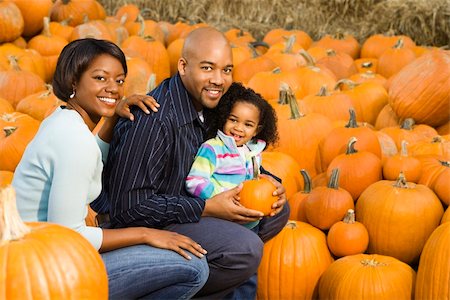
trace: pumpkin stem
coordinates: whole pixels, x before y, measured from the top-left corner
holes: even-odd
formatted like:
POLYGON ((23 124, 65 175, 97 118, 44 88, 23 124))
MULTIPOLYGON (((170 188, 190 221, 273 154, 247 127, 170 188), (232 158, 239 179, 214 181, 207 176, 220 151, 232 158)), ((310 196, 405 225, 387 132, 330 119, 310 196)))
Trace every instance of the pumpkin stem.
POLYGON ((292 53, 292 50, 296 41, 296 35, 290 35, 287 40, 286 43, 286 45, 282 53, 292 53))
POLYGON ((4 126, 3 130, 5 134, 6 137, 10 136, 12 134, 17 130, 17 127, 9 126, 5 127, 4 126))
POLYGON ((441 143, 443 142, 442 137, 438 135, 438 136, 433 137, 431 143, 441 143))
POLYGON ((371 68, 373 66, 373 62, 369 61, 365 61, 361 63, 361 67, 366 68, 371 68))
POLYGON ((370 258, 372 259, 365 259, 361 260, 361 264, 365 266, 374 267, 381 266, 385 266, 388 264, 379 262, 374 258, 370 258))
POLYGON ((15 192, 12 186, 10 185, 0 190, 0 246, 8 243, 11 241, 18 240, 31 231, 29 227, 22 221, 17 210, 16 203, 15 192))
POLYGON ((358 84, 351 80, 347 79, 343 78, 345 79, 341 79, 338 81, 337 82, 334 88, 334 90, 340 90, 341 86, 345 84, 346 85, 350 88, 348 89, 354 89, 358 84))
POLYGON ((315 61, 313 57, 305 50, 304 49, 300 49, 298 53, 304 57, 306 61, 306 66, 315 66, 315 61))
POLYGON ((356 114, 354 109, 352 108, 350 108, 349 111, 350 116, 349 121, 345 126, 347 128, 357 128, 359 127, 356 120, 356 114))
POLYGON ((358 152, 354 147, 355 143, 357 142, 357 138, 355 137, 351 137, 347 145, 346 155, 348 155, 353 154, 358 152))
POLYGON ((403 172, 404 171, 400 171, 399 176, 393 186, 399 188, 409 188, 407 182, 406 178, 403 172))
POLYGON ((326 54, 328 57, 332 56, 336 56, 336 51, 332 49, 328 49, 326 50, 326 54))
POLYGON ((351 224, 355 223, 355 213, 353 209, 348 209, 348 210, 343 220, 344 223, 351 224))
POLYGON ((44 17, 43 20, 43 26, 42 35, 47 36, 45 37, 50 37, 52 36, 50 30, 50 18, 48 17, 44 17))
POLYGON ((401 143, 401 149, 400 156, 404 157, 408 157, 408 152, 407 148, 408 142, 406 140, 402 140, 401 143))
POLYGON ((317 95, 317 96, 322 97, 326 96, 330 96, 330 93, 329 93, 326 85, 322 85, 317 95))
POLYGON ((402 123, 400 127, 402 129, 411 130, 414 128, 412 128, 415 124, 415 123, 414 119, 410 118, 406 118, 402 123))
POLYGON ((280 83, 279 98, 277 103, 281 105, 285 105, 289 104, 288 93, 290 89, 289 85, 287 83, 283 82, 280 83))
POLYGON ((334 168, 336 169, 333 169, 327 186, 328 188, 337 189, 335 190, 339 189, 339 175, 340 171, 339 168, 334 168))
POLYGON ((442 166, 446 167, 450 167, 450 161, 440 161, 439 159, 439 163, 440 162, 442 166))
POLYGON ((258 164, 256 160, 256 156, 252 156, 253 175, 253 179, 258 179, 260 173, 259 172, 259 168, 258 164))
POLYGON ((146 89, 147 93, 151 92, 156 86, 156 74, 152 73, 149 77, 149 80, 148 78, 146 89))
POLYGON ((46 90, 46 91, 39 95, 38 98, 45 98, 49 97, 52 93, 53 92, 53 88, 51 84, 45 84, 46 90))
POLYGON ((18 59, 17 56, 14 55, 10 55, 7 57, 10 64, 11 68, 12 69, 16 71, 20 71, 21 69, 18 63, 18 59))
POLYGON ((145 23, 144 19, 140 13, 137 18, 137 20, 139 23, 139 28, 138 33, 137 35, 143 38, 144 38, 145 27, 145 23))
POLYGON ((304 183, 304 191, 303 189, 302 193, 307 194, 311 193, 311 185, 312 187, 311 181, 312 181, 310 176, 306 169, 302 169, 300 170, 302 177, 303 175, 304 183))
POLYGON ((369 70, 368 70, 361 74, 361 77, 367 79, 372 79, 376 77, 376 75, 373 71, 369 70))
POLYGON ((305 116, 301 113, 300 112, 297 101, 293 92, 291 89, 289 89, 287 94, 288 100, 289 106, 290 104, 291 115, 291 119, 298 119, 305 116))
POLYGON ((270 48, 270 45, 268 43, 261 41, 252 41, 254 42, 249 42, 248 45, 252 47, 254 49, 255 49, 257 55, 253 57, 257 57, 261 55, 256 51, 256 47, 260 46, 261 47, 270 48))
POLYGON ((397 49, 403 48, 404 46, 404 42, 402 38, 399 38, 395 44, 392 48, 397 49))
POLYGON ((289 220, 285 226, 291 229, 296 229, 297 227, 296 221, 290 220, 289 220))

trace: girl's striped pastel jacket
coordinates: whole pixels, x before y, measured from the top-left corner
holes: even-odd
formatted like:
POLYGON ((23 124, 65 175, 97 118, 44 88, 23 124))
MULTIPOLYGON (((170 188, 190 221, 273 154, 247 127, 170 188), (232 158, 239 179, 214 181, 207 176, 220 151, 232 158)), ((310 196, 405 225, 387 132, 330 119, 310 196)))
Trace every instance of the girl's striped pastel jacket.
POLYGON ((261 140, 251 141, 246 144, 250 150, 246 155, 245 162, 240 154, 233 138, 224 134, 223 132, 219 130, 216 137, 209 140, 202 144, 197 153, 196 157, 186 180, 186 186, 189 193, 205 200, 212 197, 217 194, 235 187, 245 180, 253 178, 252 156, 257 156, 258 170, 261 165, 261 153, 267 144, 261 140))

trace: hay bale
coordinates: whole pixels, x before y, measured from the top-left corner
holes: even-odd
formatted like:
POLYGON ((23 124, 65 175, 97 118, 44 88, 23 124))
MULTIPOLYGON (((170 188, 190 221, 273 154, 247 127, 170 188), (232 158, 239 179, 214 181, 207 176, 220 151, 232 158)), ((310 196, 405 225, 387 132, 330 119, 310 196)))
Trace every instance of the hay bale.
POLYGON ((202 22, 207 23, 223 31, 233 28, 239 28, 251 32, 255 38, 260 39, 271 29, 275 28, 298 29, 305 31, 316 41, 326 34, 348 33, 354 35, 361 43, 372 34, 390 32, 396 34, 409 35, 418 45, 448 46, 450 41, 450 7, 447 0, 302 0, 215 0, 173 0, 159 1, 137 0, 100 0, 109 14, 113 14, 119 6, 128 3, 133 3, 142 8, 144 17, 158 21, 163 21, 175 22, 180 20, 195 23, 202 22))

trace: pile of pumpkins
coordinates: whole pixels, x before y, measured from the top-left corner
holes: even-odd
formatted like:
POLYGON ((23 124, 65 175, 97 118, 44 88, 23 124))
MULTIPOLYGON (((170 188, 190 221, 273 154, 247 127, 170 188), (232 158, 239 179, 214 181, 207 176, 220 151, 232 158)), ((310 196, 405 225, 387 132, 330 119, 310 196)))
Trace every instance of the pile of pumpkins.
MULTIPOLYGON (((417 299, 449 299, 450 295, 450 200, 450 51, 430 46, 419 46, 408 36, 391 33, 373 35, 360 43, 352 35, 326 35, 314 41, 305 31, 274 28, 259 42, 248 32, 233 27, 224 33, 232 45, 234 69, 233 78, 258 92, 273 105, 278 117, 279 143, 263 153, 263 167, 281 178, 291 207, 290 221, 279 235, 266 243, 258 277, 258 299, 347 299, 362 298, 417 299)), ((146 93, 163 80, 175 73, 184 39, 191 30, 208 24, 173 23, 143 19, 136 4, 124 4, 117 9, 114 15, 108 16, 100 2, 93 0, 7 0, 0 3, 0 187, 8 185, 25 148, 37 131, 41 121, 62 103, 52 92, 51 83, 57 59, 62 48, 72 40, 88 37, 111 40, 120 46, 126 54, 129 71, 125 86, 125 96, 137 93, 146 93)), ((0 253, 18 241, 4 238, 1 244, 0 253)), ((0 236, 7 236, 4 224, 0 221, 0 236)), ((0 272, 0 278, 11 276, 0 272)), ((88 223, 94 222, 91 214, 88 223)))

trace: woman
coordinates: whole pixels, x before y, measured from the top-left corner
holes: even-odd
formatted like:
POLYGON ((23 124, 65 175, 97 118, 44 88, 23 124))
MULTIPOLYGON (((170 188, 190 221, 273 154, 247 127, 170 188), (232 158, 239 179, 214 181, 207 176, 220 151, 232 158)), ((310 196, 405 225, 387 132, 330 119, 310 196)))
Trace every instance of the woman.
POLYGON ((147 111, 146 105, 156 110, 154 100, 146 96, 136 96, 126 101, 121 101, 123 94, 123 86, 127 71, 126 61, 123 52, 114 44, 104 40, 88 39, 80 39, 69 43, 60 54, 53 81, 54 94, 66 103, 43 121, 38 132, 27 148, 15 172, 13 183, 17 196, 17 205, 23 221, 47 221, 61 224, 77 231, 89 240, 95 248, 99 250, 106 266, 109 280, 110 298, 160 298, 183 299, 192 297, 206 282, 208 275, 208 268, 204 255, 206 251, 191 239, 173 232, 140 227, 117 229, 105 229, 86 226, 84 219, 87 214, 87 205, 97 197, 101 190, 101 176, 103 165, 107 156, 113 128, 118 118, 116 112, 133 120, 133 116, 129 111, 129 105, 135 104, 147 111), (103 116, 107 118, 96 137, 91 132, 103 116))

